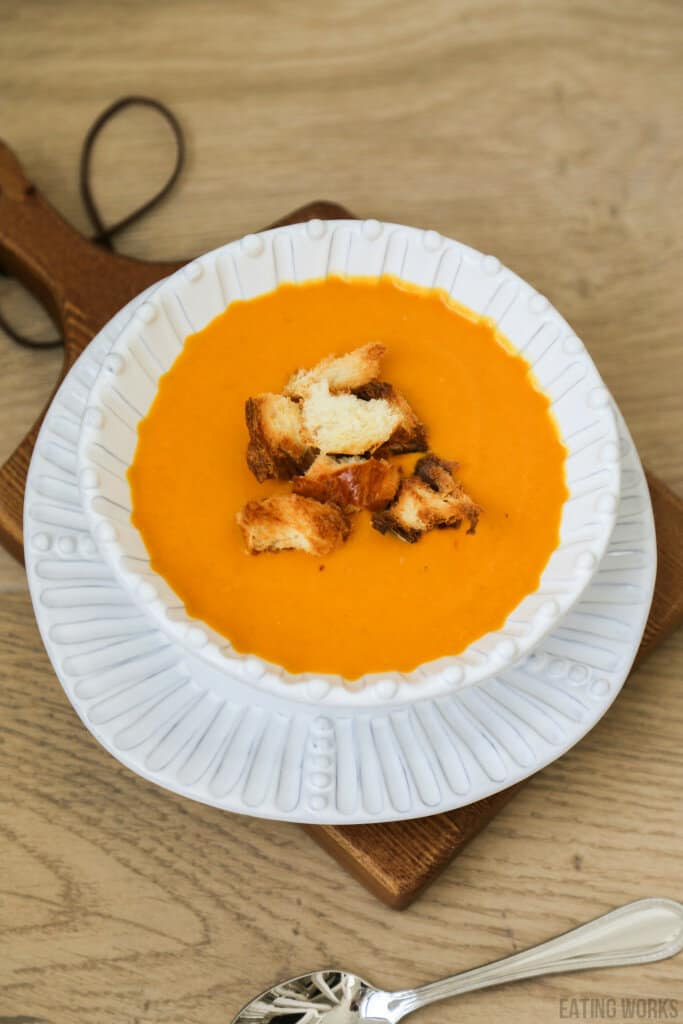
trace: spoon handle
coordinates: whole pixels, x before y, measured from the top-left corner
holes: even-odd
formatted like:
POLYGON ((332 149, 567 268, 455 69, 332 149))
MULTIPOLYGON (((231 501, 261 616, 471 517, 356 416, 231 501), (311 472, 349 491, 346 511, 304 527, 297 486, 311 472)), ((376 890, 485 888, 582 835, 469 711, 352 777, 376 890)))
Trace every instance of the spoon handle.
POLYGON ((387 1019, 394 1024, 407 1014, 435 1001, 481 988, 543 975, 601 967, 630 965, 651 962, 671 957, 683 949, 683 905, 675 901, 661 898, 649 898, 627 904, 553 939, 508 957, 427 985, 416 990, 389 994, 384 1011, 387 1019))

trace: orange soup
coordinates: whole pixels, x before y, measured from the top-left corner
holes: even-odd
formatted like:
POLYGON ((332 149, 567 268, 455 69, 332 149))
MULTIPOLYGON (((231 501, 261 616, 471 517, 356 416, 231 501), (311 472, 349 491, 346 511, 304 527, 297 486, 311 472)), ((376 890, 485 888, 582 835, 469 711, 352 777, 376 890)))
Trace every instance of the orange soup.
MULTIPOLYGON (((558 542, 562 506, 567 494, 564 471, 565 453, 546 397, 536 386, 528 364, 495 329, 492 323, 451 302, 443 293, 384 278, 332 278, 303 284, 283 284, 270 294, 232 304, 203 330, 187 338, 182 353, 160 381, 156 398, 140 426, 136 454, 129 472, 134 522, 146 544, 153 565, 183 601, 188 612, 225 636, 239 652, 251 652, 292 672, 334 673, 351 680, 367 672, 410 671, 425 661, 457 653, 486 632, 499 628, 516 605, 538 586, 541 573, 558 542), (431 532, 412 545, 374 531, 368 511, 354 516, 350 540, 323 561, 298 550, 248 556, 235 517, 245 501, 288 490, 285 482, 258 483, 247 468, 244 405, 249 395, 282 389, 295 368, 312 366, 326 355, 344 353, 371 340, 388 346, 382 376, 403 392, 428 429, 431 451, 460 463, 458 474, 470 496, 484 508, 475 536, 451 529, 431 532)), ((408 473, 419 455, 400 457, 408 473)))

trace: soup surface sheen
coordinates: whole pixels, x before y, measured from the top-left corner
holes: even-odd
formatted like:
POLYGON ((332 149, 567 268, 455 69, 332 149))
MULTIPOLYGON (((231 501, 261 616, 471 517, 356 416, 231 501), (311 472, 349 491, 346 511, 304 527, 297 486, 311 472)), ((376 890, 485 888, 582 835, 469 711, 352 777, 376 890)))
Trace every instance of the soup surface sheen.
MULTIPOLYGON (((411 671, 423 662, 457 653, 486 632, 497 629, 523 597, 537 588, 541 574, 558 541, 562 505, 567 495, 564 473, 565 454, 546 397, 537 389, 528 365, 486 320, 453 303, 443 293, 384 278, 331 278, 299 285, 287 283, 256 299, 234 302, 204 329, 187 338, 181 354, 161 380, 155 400, 141 424, 134 462, 129 470, 134 522, 146 544, 152 564, 184 602, 188 612, 227 637, 238 652, 251 652, 292 672, 334 673, 352 680, 367 672, 411 671), (312 366, 323 357, 378 340, 388 347, 382 377, 400 388, 428 427, 431 451, 458 462, 465 489, 484 509, 474 537, 461 530, 433 531, 412 545, 374 531, 367 511, 356 515, 348 542, 323 561, 297 551, 247 556, 234 515, 246 501, 287 490, 286 482, 258 483, 246 467, 245 399, 262 391, 280 391, 295 368, 312 366)), ((408 473, 419 455, 400 457, 408 473)))

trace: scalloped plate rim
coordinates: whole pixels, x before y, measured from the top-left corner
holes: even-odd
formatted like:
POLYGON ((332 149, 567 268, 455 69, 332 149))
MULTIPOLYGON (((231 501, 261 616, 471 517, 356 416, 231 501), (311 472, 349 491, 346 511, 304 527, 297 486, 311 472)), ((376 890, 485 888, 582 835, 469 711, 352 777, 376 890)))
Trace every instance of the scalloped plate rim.
MULTIPOLYGON (((633 446, 633 456, 640 496, 644 499, 644 516, 646 528, 642 543, 649 551, 649 558, 644 567, 648 572, 648 588, 641 602, 636 624, 629 631, 628 655, 618 672, 620 682, 596 701, 587 722, 573 731, 569 740, 557 746, 549 756, 540 759, 512 777, 482 785, 474 792, 467 791, 466 799, 450 799, 435 806, 411 807, 404 811, 354 813, 345 817, 338 813, 308 811, 288 813, 256 809, 239 800, 236 805, 231 793, 229 800, 213 798, 162 776, 163 772, 154 772, 135 762, 135 757, 116 749, 100 729, 87 719, 85 703, 74 695, 62 667, 58 649, 48 634, 48 618, 42 607, 34 562, 44 555, 31 546, 30 541, 35 535, 33 512, 35 497, 34 482, 39 473, 37 457, 32 460, 27 481, 27 501, 25 505, 25 535, 27 542, 27 572, 30 590, 42 639, 67 697, 90 733, 123 765, 148 780, 175 793, 221 809, 274 820, 284 820, 305 824, 354 824, 411 819, 455 809, 483 798, 526 778, 564 754, 591 730, 617 697, 635 657, 650 607, 656 574, 656 555, 652 509, 642 469, 633 446)), ((65 391, 71 375, 78 367, 78 362, 60 387, 42 425, 35 451, 40 456, 57 409, 57 403, 65 391)), ((307 708, 295 704, 293 711, 313 723, 315 714, 325 713, 324 709, 307 708)), ((367 718, 380 712, 377 708, 358 707, 357 714, 367 718)), ((337 718, 348 718, 348 710, 330 709, 330 714, 337 718)), ((467 691, 481 690, 481 684, 473 684, 467 691)), ((428 705, 436 702, 426 698, 419 703, 428 705)), ((272 702, 270 695, 263 695, 266 702, 272 702)))

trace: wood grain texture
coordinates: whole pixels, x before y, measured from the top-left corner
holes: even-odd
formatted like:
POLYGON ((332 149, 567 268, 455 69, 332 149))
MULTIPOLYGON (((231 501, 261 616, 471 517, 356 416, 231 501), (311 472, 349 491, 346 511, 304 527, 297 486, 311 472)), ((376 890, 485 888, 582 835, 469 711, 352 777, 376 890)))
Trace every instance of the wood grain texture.
MULTIPOLYGON (((338 199, 357 213, 430 226, 497 255, 548 295, 587 343, 626 416, 646 464, 677 490, 683 490, 680 315, 683 173, 677 147, 682 96, 683 10, 676 2, 567 4, 559 0, 531 0, 522 4, 437 0, 429 5, 378 0, 332 4, 164 3, 33 2, 0 6, 2 132, 36 183, 78 229, 87 230, 77 195, 74 170, 82 136, 94 116, 116 96, 132 91, 160 96, 177 110, 190 135, 191 160, 177 197, 127 234, 122 249, 141 258, 174 260, 213 247, 321 194, 338 199)), ((373 901, 297 828, 233 817, 179 800, 132 776, 97 746, 72 713, 43 653, 19 568, 0 551, 0 671, 2 796, 0 1018, 36 1017, 66 1023, 224 1022, 258 988, 311 967, 340 963, 390 987, 418 982, 504 954, 628 899, 657 893, 680 897, 683 826, 680 682, 683 642, 676 634, 638 670, 609 714, 576 749, 533 779, 409 911, 401 916, 373 901)), ((474 1016, 533 1024, 560 1019, 560 998, 582 995, 683 997, 683 969, 677 960, 630 971, 609 971, 523 984, 424 1011, 424 1022, 474 1016)), ((150 114, 133 112, 103 139, 95 161, 103 204, 112 220, 154 189, 171 160, 167 132, 150 114)), ((1 339, 0 459, 9 455, 44 403, 58 374, 60 355, 19 351, 1 339)), ((50 330, 8 282, 0 280, 0 303, 37 329, 50 330)))
POLYGON ((310 826, 306 829, 314 839, 374 895, 394 909, 403 909, 412 903, 490 822, 495 816, 521 788, 520 784, 458 810, 412 821, 354 826, 310 826))
POLYGON ((657 576, 651 609, 636 663, 666 637, 680 623, 683 616, 683 500, 651 474, 647 475, 657 531, 657 576))

